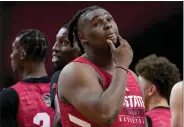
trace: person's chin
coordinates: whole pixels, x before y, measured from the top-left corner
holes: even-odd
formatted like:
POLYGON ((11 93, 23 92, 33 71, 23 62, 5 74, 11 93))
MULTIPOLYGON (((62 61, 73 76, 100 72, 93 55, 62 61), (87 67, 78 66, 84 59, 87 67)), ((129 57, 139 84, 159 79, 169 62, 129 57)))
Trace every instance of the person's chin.
POLYGON ((63 64, 62 66, 61 62, 57 61, 59 62, 53 62, 53 65, 54 71, 58 71, 62 69, 63 68, 63 64))
POLYGON ((58 62, 53 62, 53 66, 56 68, 58 68, 60 65, 60 63, 58 62))

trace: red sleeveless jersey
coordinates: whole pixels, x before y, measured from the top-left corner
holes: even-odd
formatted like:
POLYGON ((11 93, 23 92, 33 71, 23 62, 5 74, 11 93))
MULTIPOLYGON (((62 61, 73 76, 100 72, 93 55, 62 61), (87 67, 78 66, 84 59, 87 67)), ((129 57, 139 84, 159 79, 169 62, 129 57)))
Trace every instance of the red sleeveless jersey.
MULTIPOLYGON (((128 78, 127 82, 126 93, 124 102, 123 107, 119 114, 117 118, 110 127, 145 127, 145 113, 144 104, 142 96, 142 93, 138 84, 131 73, 132 72, 128 72, 128 78)), ((64 104, 61 100, 59 103, 60 108, 62 125, 65 127, 100 127, 100 125, 98 125, 88 119, 78 112, 75 108, 75 107, 69 104, 64 104)), ((109 87, 112 77, 113 76, 104 71, 86 59, 82 57, 80 57, 76 59, 72 62, 78 62, 87 64, 94 68, 100 75, 102 78, 103 83, 102 84, 103 89, 105 90, 109 87)))
POLYGON ((151 119, 151 123, 152 127, 170 127, 171 125, 171 112, 169 108, 165 107, 157 107, 153 109, 148 111, 147 113, 146 111, 146 115, 151 119))
POLYGON ((53 122, 55 114, 55 111, 51 108, 50 103, 50 83, 32 83, 20 82, 13 86, 12 87, 17 93, 19 97, 19 103, 17 115, 17 127, 53 127, 53 122))

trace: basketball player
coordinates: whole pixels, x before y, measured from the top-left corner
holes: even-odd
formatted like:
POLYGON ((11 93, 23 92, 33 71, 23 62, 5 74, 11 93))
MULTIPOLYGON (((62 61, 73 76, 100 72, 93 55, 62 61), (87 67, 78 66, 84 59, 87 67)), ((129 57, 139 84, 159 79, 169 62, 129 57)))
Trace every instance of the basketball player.
POLYGON ((23 80, 12 86, 12 87, 5 90, 0 94, 0 127, 52 127, 55 112, 50 106, 51 103, 50 98, 50 80, 47 75, 45 68, 44 61, 47 55, 49 47, 47 38, 38 30, 28 29, 29 30, 24 30, 19 33, 15 39, 12 45, 11 62, 13 71, 18 73, 22 76, 23 80))
POLYGON ((181 82, 176 83, 172 89, 170 99, 171 115, 172 115, 171 126, 172 127, 183 127, 182 124, 183 118, 182 120, 183 116, 182 118, 183 114, 183 107, 182 109, 183 104, 182 106, 183 100, 182 92, 183 86, 183 81, 179 81, 181 82))
POLYGON ((61 126, 60 119, 60 113, 58 104, 58 100, 56 94, 56 84, 58 81, 59 76, 60 72, 64 66, 80 55, 80 50, 76 42, 74 47, 70 47, 70 44, 68 40, 68 24, 65 24, 59 31, 57 35, 56 36, 56 41, 52 49, 53 51, 52 58, 53 56, 52 61, 54 65, 54 70, 56 71, 52 77, 51 80, 51 106, 55 109, 56 113, 55 119, 54 122, 54 126, 58 127, 61 126))
POLYGON ((137 63, 136 68, 136 72, 138 75, 139 80, 144 90, 145 100, 145 107, 147 111, 146 116, 147 114, 148 121, 148 125, 151 127, 170 127, 171 112, 170 111, 168 102, 172 86, 177 82, 180 81, 180 76, 179 71, 175 64, 171 63, 168 59, 164 57, 159 57, 154 54, 146 57, 142 59, 137 63))
POLYGON ((97 6, 92 6, 79 11, 70 22, 68 35, 71 46, 73 46, 73 40, 74 34, 78 42, 80 48, 84 48, 85 53, 64 67, 60 74, 58 82, 58 92, 61 117, 62 125, 65 127, 99 127, 103 126, 118 127, 133 127, 131 126, 145 127, 145 113, 143 99, 143 94, 138 84, 136 75, 128 69, 132 61, 133 55, 132 49, 126 40, 122 39, 119 34, 117 25, 112 16, 108 11, 97 6))

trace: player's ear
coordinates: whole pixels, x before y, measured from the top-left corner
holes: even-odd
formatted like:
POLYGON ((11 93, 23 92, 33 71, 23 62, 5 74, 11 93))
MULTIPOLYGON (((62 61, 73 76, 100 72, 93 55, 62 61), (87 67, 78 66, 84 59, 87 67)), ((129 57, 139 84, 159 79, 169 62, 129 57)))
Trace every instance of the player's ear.
POLYGON ((27 54, 24 48, 22 47, 20 47, 20 59, 22 60, 26 59, 27 55, 27 54))
POLYGON ((81 43, 87 43, 88 42, 86 38, 85 37, 83 32, 78 32, 78 36, 81 43))
POLYGON ((149 87, 148 94, 150 96, 151 96, 155 94, 157 89, 155 85, 153 84, 149 87))

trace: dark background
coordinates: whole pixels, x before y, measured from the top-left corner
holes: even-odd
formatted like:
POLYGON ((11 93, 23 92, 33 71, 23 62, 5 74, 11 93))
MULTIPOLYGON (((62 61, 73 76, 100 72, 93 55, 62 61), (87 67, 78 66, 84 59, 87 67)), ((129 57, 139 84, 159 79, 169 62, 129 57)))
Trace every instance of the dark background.
MULTIPOLYGON (((151 2, 127 2, 124 1, 120 2, 0 2, 0 51, 3 53, 0 53, 0 73, 4 76, 11 75, 11 66, 9 57, 11 52, 11 44, 17 33, 23 29, 32 28, 40 30, 46 34, 52 47, 55 42, 55 37, 57 33, 61 26, 69 21, 74 15, 78 10, 88 6, 94 5, 98 5, 103 7, 109 11, 113 16, 119 27, 119 30, 122 37, 128 40, 133 49, 134 53, 134 59, 130 67, 133 71, 138 60, 146 56, 154 53, 158 55, 165 56, 172 62, 176 64, 180 71, 182 78, 183 76, 183 10, 183 2, 171 2, 173 1, 165 2, 157 1, 151 2)), ((50 50, 49 56, 46 62, 47 66, 47 70, 50 76, 52 73, 51 52, 50 50)), ((1 77, 1 83, 4 83, 3 77, 1 77)))

